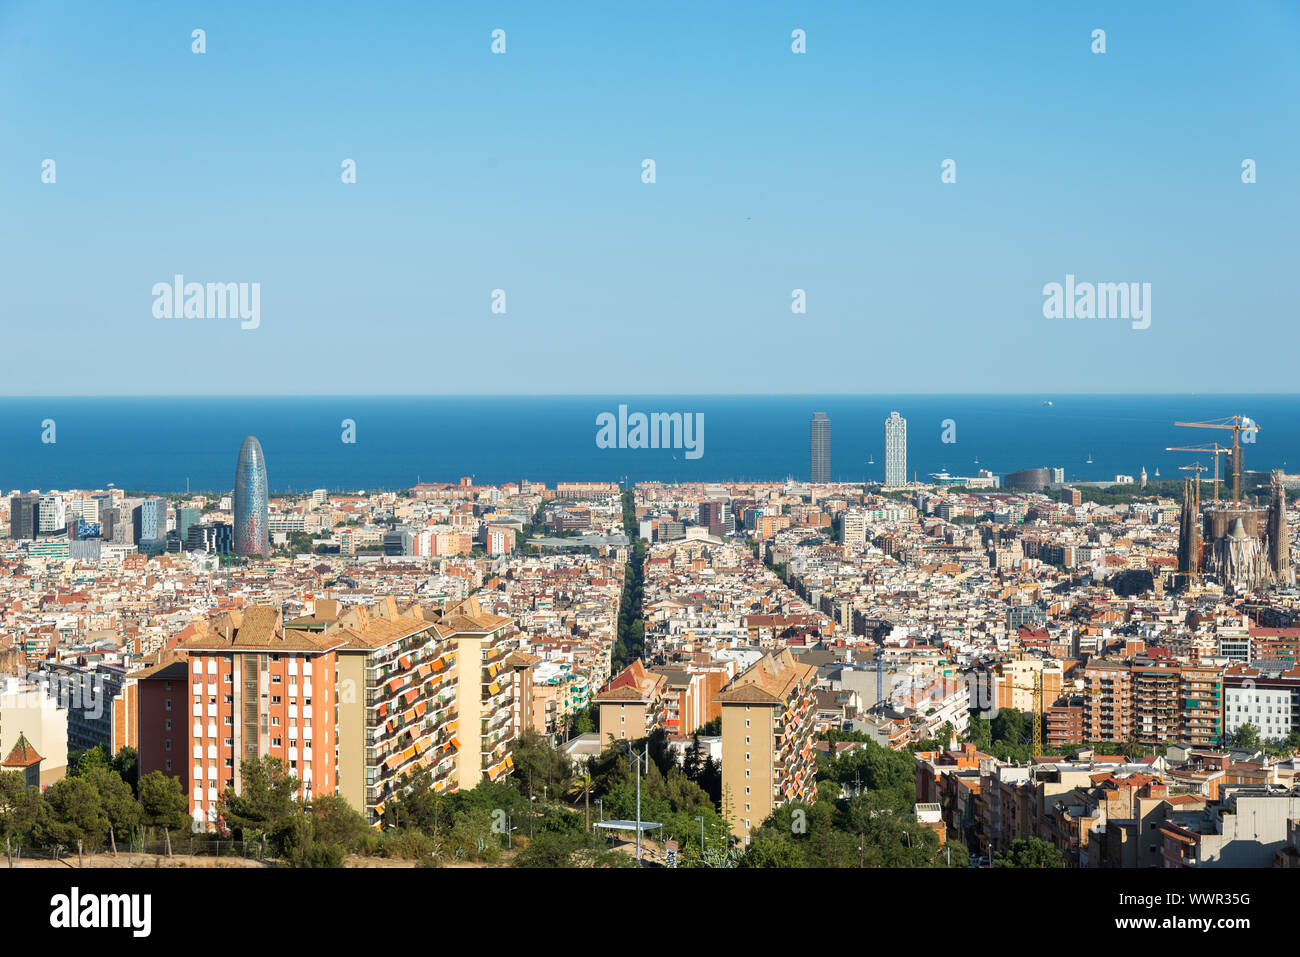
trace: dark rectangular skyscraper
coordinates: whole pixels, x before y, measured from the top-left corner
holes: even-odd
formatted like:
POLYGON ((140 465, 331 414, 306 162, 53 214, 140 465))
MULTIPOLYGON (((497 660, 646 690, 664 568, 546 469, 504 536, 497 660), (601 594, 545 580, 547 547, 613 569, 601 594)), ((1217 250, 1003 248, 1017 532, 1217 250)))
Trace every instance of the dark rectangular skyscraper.
POLYGON ((35 494, 21 494, 10 498, 10 537, 15 540, 35 539, 38 527, 38 512, 40 497, 35 494))
POLYGON ((810 482, 815 483, 828 483, 830 479, 830 422, 825 412, 816 412, 810 424, 810 482))

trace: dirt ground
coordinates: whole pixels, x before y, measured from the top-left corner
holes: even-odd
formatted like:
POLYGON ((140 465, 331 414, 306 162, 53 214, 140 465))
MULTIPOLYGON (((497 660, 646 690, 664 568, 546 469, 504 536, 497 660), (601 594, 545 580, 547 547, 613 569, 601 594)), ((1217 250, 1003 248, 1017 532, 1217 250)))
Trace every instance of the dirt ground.
MULTIPOLYGON (((74 853, 58 861, 47 859, 25 857, 14 863, 15 868, 45 868, 49 869, 108 868, 255 868, 269 866, 257 861, 237 857, 219 858, 208 856, 175 854, 170 857, 152 854, 120 854, 116 857, 111 854, 85 854, 79 866, 78 856, 74 853)), ((0 854, 0 869, 9 865, 0 854)))

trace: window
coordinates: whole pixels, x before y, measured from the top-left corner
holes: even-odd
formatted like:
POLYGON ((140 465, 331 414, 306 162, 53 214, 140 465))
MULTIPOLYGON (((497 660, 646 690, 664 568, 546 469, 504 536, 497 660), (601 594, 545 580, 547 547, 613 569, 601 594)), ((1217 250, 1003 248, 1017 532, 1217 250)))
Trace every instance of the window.
POLYGON ((172 723, 170 719, 165 719, 165 730, 169 731, 172 730, 172 723))
POLYGON ((165 751, 172 751, 172 739, 168 738, 169 739, 165 739, 165 751))
POLYGON ((281 704, 281 697, 277 695, 271 697, 271 702, 273 705, 277 705, 281 704))
POLYGON ((170 711, 172 710, 172 700, 169 698, 165 700, 165 710, 170 711))

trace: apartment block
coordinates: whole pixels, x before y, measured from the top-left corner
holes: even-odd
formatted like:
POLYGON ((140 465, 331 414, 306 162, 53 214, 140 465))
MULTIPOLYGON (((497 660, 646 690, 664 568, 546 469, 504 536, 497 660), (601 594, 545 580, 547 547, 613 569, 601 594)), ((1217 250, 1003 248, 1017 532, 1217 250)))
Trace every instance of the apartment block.
POLYGON ((599 706, 601 744, 606 744, 611 736, 616 740, 635 740, 645 737, 655 728, 664 727, 667 714, 668 679, 664 675, 649 671, 639 658, 614 676, 594 698, 599 706))
POLYGON ((373 824, 380 823, 386 802, 397 789, 399 779, 421 768, 429 769, 436 791, 455 787, 456 718, 455 653, 451 641, 438 633, 434 623, 417 614, 401 613, 391 597, 370 607, 353 606, 341 611, 334 601, 317 601, 313 617, 291 623, 345 639, 336 652, 338 690, 338 793, 373 824))
POLYGON ((503 637, 512 619, 485 614, 473 598, 453 608, 445 615, 415 604, 403 609, 391 596, 372 605, 343 607, 334 601, 316 601, 312 615, 291 621, 289 626, 317 634, 324 640, 342 640, 337 648, 338 732, 338 792, 374 824, 380 823, 386 803, 399 788, 402 777, 428 768, 435 791, 475 787, 485 776, 496 781, 513 766, 512 685, 505 663, 508 651, 503 637))
POLYGON ((182 641, 177 648, 187 656, 189 687, 182 689, 177 719, 187 722, 189 735, 182 734, 193 769, 190 778, 190 811, 197 824, 210 829, 217 824, 220 798, 225 788, 241 789, 242 761, 277 757, 300 782, 299 799, 308 800, 315 794, 333 794, 337 787, 335 730, 337 722, 335 689, 337 650, 348 640, 340 635, 326 635, 286 628, 279 608, 255 605, 217 618, 208 632, 182 641))
POLYGON ((813 745, 815 734, 815 697, 813 691, 817 668, 797 662, 788 647, 767 654, 735 678, 718 696, 722 721, 722 782, 724 803, 728 801, 733 831, 744 843, 774 808, 793 801, 810 802, 816 796, 813 745))

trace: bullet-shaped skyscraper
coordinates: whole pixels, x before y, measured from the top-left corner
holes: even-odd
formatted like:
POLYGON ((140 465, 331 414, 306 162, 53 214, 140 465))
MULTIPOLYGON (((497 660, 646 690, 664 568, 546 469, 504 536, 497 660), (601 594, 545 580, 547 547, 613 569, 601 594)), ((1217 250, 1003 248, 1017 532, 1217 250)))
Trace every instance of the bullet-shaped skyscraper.
POLYGON ((902 486, 907 484, 907 422, 894 410, 884 423, 885 457, 885 486, 902 486))
POLYGON ((825 412, 816 412, 810 423, 810 481, 815 484, 830 482, 830 422, 825 412))
POLYGON ((248 435, 244 440, 239 453, 235 477, 233 546, 235 554, 243 556, 252 555, 270 555, 268 531, 268 490, 266 466, 262 448, 257 438, 248 435))

